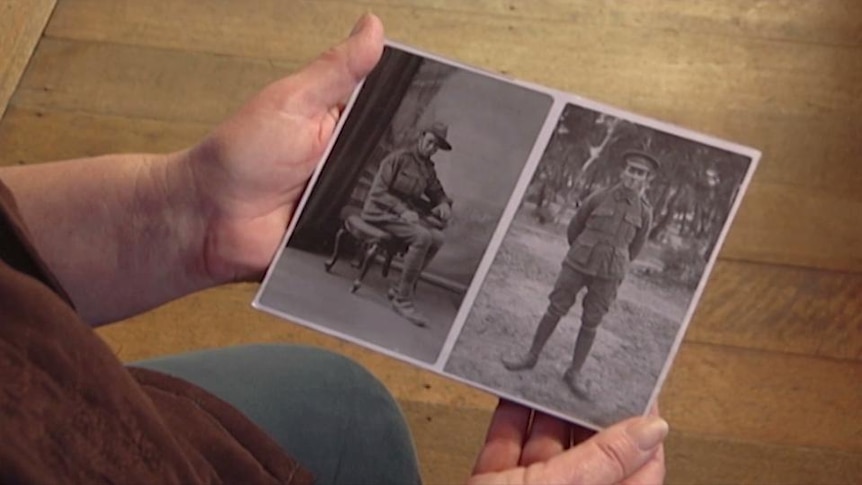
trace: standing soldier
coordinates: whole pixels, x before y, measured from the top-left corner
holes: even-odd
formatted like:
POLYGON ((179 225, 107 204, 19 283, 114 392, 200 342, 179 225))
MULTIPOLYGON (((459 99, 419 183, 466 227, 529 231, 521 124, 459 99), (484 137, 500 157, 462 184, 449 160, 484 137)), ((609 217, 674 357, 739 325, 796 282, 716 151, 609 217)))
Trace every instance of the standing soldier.
POLYGON ((386 231, 409 245, 403 260, 403 267, 399 283, 388 291, 394 311, 417 326, 425 327, 428 320, 414 307, 414 288, 420 274, 443 244, 442 228, 450 218, 452 201, 446 194, 439 180, 431 157, 440 149, 448 151, 452 148, 447 139, 448 127, 441 123, 434 123, 423 131, 415 146, 393 152, 382 161, 373 181, 361 215, 363 219, 386 231))
POLYGON ((579 372, 592 346, 598 326, 616 298, 617 290, 627 272, 630 262, 635 259, 643 247, 652 224, 652 209, 644 194, 647 186, 659 169, 659 163, 647 153, 631 151, 623 155, 626 166, 620 176, 621 182, 610 188, 599 191, 589 196, 568 225, 567 238, 570 246, 553 289, 549 296, 549 306, 539 323, 530 348, 525 356, 513 359, 503 358, 503 364, 508 370, 515 371, 534 368, 543 347, 561 319, 575 303, 578 293, 586 286, 586 293, 583 299, 582 323, 577 338, 571 363, 562 378, 575 395, 583 395, 587 392, 578 378, 579 372))

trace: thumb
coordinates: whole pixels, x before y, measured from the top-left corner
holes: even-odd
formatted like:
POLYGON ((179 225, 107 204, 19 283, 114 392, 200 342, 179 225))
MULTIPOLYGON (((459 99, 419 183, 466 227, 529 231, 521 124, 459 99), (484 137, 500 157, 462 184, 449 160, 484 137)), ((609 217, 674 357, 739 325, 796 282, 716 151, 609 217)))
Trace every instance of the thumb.
POLYGON ((556 483, 572 483, 596 485, 616 484, 631 476, 651 460, 658 450, 669 430, 667 422, 654 416, 629 419, 602 431, 583 443, 550 460, 543 471, 546 477, 556 483))
POLYGON ((384 35, 382 23, 379 18, 369 13, 362 16, 356 23, 347 39, 323 53, 292 77, 292 81, 303 88, 305 99, 303 104, 312 110, 327 109, 345 102, 355 87, 374 67, 382 56, 384 35))

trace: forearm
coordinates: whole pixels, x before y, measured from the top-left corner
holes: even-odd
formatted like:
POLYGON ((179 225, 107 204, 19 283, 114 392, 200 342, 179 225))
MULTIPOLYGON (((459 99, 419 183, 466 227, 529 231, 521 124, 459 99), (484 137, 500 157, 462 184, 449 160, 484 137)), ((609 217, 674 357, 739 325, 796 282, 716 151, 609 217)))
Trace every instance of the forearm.
POLYGON ((389 192, 393 184, 393 180, 396 171, 397 157, 393 156, 389 156, 383 160, 373 182, 369 193, 369 197, 373 198, 378 204, 386 208, 390 212, 399 215, 407 211, 411 208, 400 198, 389 192))
POLYGON ((168 155, 116 155, 23 167, 11 167, 0 170, 0 177, 12 191, 38 252, 58 279, 85 320, 96 325, 124 318, 212 284, 205 272, 201 254, 205 222, 195 205, 194 188, 183 159, 185 152, 168 155))
POLYGON ((638 230, 629 248, 630 258, 632 261, 638 257, 647 241, 650 232, 652 227, 652 218, 651 213, 648 212, 643 216, 644 218, 642 225, 638 230))

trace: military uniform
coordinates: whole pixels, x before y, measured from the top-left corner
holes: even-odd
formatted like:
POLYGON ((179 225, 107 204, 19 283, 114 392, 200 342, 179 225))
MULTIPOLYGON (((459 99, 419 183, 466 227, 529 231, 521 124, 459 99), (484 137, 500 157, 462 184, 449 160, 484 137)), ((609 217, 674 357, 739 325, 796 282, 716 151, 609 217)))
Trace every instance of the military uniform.
POLYGON ((422 200, 423 194, 434 205, 452 201, 447 196, 437 176, 433 161, 429 158, 422 155, 414 148, 398 150, 392 153, 383 160, 376 174, 363 208, 362 218, 376 224, 397 221, 401 221, 401 214, 409 210, 419 213, 427 212, 427 204, 422 200))
POLYGON ((609 189, 597 192, 588 198, 570 222, 567 232, 570 247, 564 260, 557 283, 550 295, 548 313, 559 318, 565 315, 574 303, 578 293, 585 285, 588 291, 584 299, 583 325, 597 328, 615 298, 617 290, 628 270, 630 263, 641 252, 652 223, 652 210, 645 198, 619 184, 609 189))
MULTIPOLYGON (((429 208, 445 203, 452 205, 452 201, 446 194, 437 176, 433 161, 415 148, 395 151, 382 161, 364 204, 361 217, 407 243, 408 248, 403 261, 404 265, 399 284, 389 292, 395 306, 400 302, 412 302, 413 289, 421 271, 425 268, 443 244, 443 234, 439 225, 435 227, 423 215, 428 216, 429 208), (408 222, 401 217, 407 211, 415 212, 421 217, 418 222, 408 222)), ((421 326, 425 325, 424 318, 418 316, 412 308, 405 311, 403 306, 397 309, 414 323, 421 326)))
POLYGON ((652 210, 647 200, 636 192, 620 184, 589 196, 568 225, 567 236, 570 247, 563 261, 554 287, 549 296, 549 305, 539 324, 530 350, 525 358, 503 361, 508 370, 518 370, 533 367, 541 350, 562 317, 566 315, 576 300, 578 294, 583 288, 587 290, 583 300, 582 323, 571 364, 566 372, 566 381, 571 384, 574 374, 580 370, 592 345, 596 330, 616 297, 618 288, 627 272, 631 261, 638 255, 643 247, 652 224, 652 210))

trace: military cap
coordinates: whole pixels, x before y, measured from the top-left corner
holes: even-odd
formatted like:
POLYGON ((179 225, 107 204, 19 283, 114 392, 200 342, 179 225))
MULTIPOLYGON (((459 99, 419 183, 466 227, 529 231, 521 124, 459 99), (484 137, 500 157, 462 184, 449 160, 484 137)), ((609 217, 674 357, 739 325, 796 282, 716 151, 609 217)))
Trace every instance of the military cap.
POLYGON ((635 159, 644 161, 650 168, 654 174, 659 172, 661 166, 657 159, 656 159, 651 155, 645 152, 637 150, 631 150, 624 153, 622 158, 626 163, 630 163, 635 159))
POLYGON ((434 122, 423 131, 423 133, 432 133, 435 137, 437 143, 440 148, 445 151, 449 151, 453 148, 446 138, 448 133, 448 126, 439 122, 434 122))

